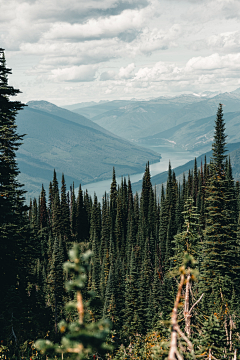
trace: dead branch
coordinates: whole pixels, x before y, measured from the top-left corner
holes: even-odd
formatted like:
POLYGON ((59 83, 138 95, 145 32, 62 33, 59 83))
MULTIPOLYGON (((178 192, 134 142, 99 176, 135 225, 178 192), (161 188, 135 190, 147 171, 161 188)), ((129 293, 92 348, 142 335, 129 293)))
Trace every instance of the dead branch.
POLYGON ((177 294, 173 310, 172 311, 171 322, 172 328, 171 337, 170 348, 169 353, 168 360, 176 360, 176 356, 181 360, 178 356, 177 343, 177 325, 178 327, 177 320, 177 315, 178 307, 180 300, 181 296, 182 288, 184 284, 185 279, 184 274, 181 274, 181 280, 179 285, 177 294))
POLYGON ((179 335, 184 339, 188 346, 190 351, 192 354, 193 358, 195 358, 194 352, 193 350, 193 346, 191 342, 187 337, 181 330, 178 325, 177 325, 176 329, 179 335))
POLYGON ((179 360, 184 360, 182 356, 180 354, 176 348, 176 355, 179 360))
POLYGON ((84 309, 82 295, 80 291, 77 291, 77 308, 79 316, 79 323, 82 324, 83 324, 84 309))
POLYGON ((236 328, 235 324, 232 319, 231 315, 229 313, 230 322, 229 320, 230 330, 230 351, 232 351, 232 330, 236 328))
POLYGON ((237 360, 237 350, 236 348, 234 352, 234 356, 233 360, 237 360))
POLYGON ((192 306, 189 312, 191 315, 191 312, 195 306, 199 303, 204 295, 204 292, 200 297, 192 306))
POLYGON ((185 296, 184 309, 185 327, 185 331, 188 337, 190 337, 191 333, 191 327, 190 320, 191 316, 189 312, 189 308, 190 290, 190 280, 191 276, 189 273, 186 280, 186 287, 185 296))

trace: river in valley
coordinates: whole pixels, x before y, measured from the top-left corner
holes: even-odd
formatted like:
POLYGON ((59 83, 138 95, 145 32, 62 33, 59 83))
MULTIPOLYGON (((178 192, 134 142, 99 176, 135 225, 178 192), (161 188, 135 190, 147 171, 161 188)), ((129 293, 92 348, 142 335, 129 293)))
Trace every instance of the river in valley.
MULTIPOLYGON (((184 164, 189 161, 200 155, 200 153, 188 151, 175 151, 171 148, 162 147, 158 146, 159 147, 151 147, 151 149, 155 151, 160 153, 162 157, 159 162, 151 164, 150 167, 151 177, 167 170, 168 170, 169 162, 170 160, 172 168, 174 168, 184 164)), ((89 195, 93 196, 95 192, 99 200, 101 199, 105 192, 109 193, 112 179, 96 182, 83 185, 81 189, 86 190, 87 188, 89 195)), ((131 182, 132 183, 136 182, 142 179, 143 175, 143 172, 136 174, 130 176, 131 182)), ((117 177, 117 183, 120 184, 121 182, 121 177, 117 177)))

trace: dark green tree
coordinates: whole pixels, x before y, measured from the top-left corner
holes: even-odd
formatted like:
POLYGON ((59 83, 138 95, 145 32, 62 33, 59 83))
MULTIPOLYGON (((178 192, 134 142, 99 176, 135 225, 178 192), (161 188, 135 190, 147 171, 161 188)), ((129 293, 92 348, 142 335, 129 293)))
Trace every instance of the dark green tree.
POLYGON ((20 91, 8 85, 8 76, 12 72, 6 65, 4 50, 0 48, 0 278, 1 286, 0 307, 2 315, 0 318, 0 337, 5 341, 11 337, 13 328, 16 335, 13 339, 13 344, 17 338, 19 342, 22 317, 26 315, 23 310, 23 304, 25 300, 26 293, 25 292, 26 284, 29 278, 29 264, 27 260, 29 240, 26 212, 27 208, 24 204, 24 190, 18 180, 18 176, 19 172, 16 160, 16 152, 21 144, 24 136, 17 134, 16 115, 25 106, 20 101, 10 101, 10 96, 16 96, 20 91), (18 311, 20 306, 23 311, 18 311))
POLYGON ((70 221, 70 213, 69 208, 66 191, 66 185, 65 181, 64 174, 62 174, 61 197, 60 205, 61 211, 61 222, 60 224, 61 228, 61 232, 62 238, 66 244, 71 240, 70 221))
POLYGON ((200 280, 200 290, 205 293, 203 304, 204 311, 209 317, 214 311, 223 324, 231 317, 236 309, 231 309, 231 301, 233 292, 238 293, 240 272, 239 267, 239 247, 236 234, 237 227, 234 212, 229 205, 231 195, 229 192, 228 182, 225 165, 226 153, 226 143, 225 126, 221 103, 218 109, 215 125, 215 130, 213 146, 213 157, 210 166, 210 174, 206 186, 206 197, 205 201, 206 205, 206 227, 204 231, 203 254, 202 270, 200 280))

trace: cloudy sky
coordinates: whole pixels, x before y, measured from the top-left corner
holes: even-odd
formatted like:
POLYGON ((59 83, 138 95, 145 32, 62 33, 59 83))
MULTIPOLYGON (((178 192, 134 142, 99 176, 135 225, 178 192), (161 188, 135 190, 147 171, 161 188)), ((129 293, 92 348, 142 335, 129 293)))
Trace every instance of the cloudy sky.
POLYGON ((0 47, 5 48, 7 65, 12 68, 13 73, 9 78, 9 83, 23 92, 18 98, 25 102, 32 100, 47 100, 59 105, 73 104, 79 102, 113 99, 145 99, 162 95, 174 95, 182 92, 231 91, 240 86, 240 0, 0 0, 0 47))

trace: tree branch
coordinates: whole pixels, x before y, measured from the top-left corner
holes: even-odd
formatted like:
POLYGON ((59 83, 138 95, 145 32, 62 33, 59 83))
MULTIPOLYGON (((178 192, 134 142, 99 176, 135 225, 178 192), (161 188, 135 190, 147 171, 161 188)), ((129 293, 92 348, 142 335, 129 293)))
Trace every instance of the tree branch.
POLYGON ((177 352, 178 352, 177 347, 177 314, 178 306, 180 301, 182 288, 184 284, 185 279, 184 274, 181 274, 181 279, 180 283, 178 287, 178 291, 175 302, 174 307, 172 311, 171 322, 172 327, 171 338, 170 348, 169 353, 168 360, 176 360, 177 352))
POLYGON ((82 324, 83 324, 84 309, 82 295, 80 291, 77 291, 77 308, 79 316, 79 323, 82 324))
POLYGON ((181 330, 177 324, 176 329, 177 331, 180 336, 184 339, 188 346, 190 351, 191 351, 193 358, 195 358, 194 352, 193 350, 193 346, 191 342, 181 330))
POLYGON ((201 300, 204 295, 204 292, 200 297, 192 306, 189 312, 189 315, 193 309, 201 300))

